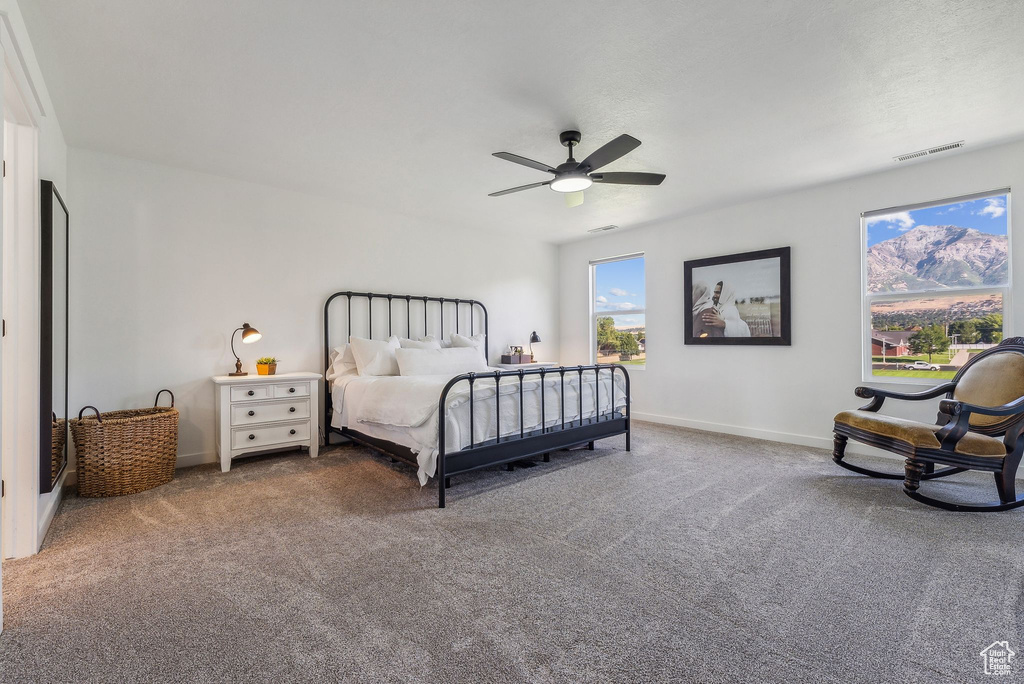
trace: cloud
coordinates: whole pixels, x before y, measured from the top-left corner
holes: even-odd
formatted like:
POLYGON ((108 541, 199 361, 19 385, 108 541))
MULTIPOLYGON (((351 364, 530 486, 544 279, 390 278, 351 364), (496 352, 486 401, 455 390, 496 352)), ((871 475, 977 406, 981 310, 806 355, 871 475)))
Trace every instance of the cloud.
POLYGON ((1006 210, 1005 206, 1005 202, 1003 198, 989 198, 985 200, 986 206, 981 209, 977 214, 988 216, 993 219, 998 218, 1004 215, 1006 210))
POLYGON ((619 288, 611 288, 609 291, 610 294, 614 296, 627 296, 628 292, 619 288))
POLYGON ((908 211, 903 211, 891 214, 872 216, 866 219, 866 223, 868 227, 881 223, 889 224, 886 228, 893 229, 897 229, 903 232, 910 230, 915 225, 915 221, 908 211))
POLYGON ((964 202, 960 202, 949 206, 936 212, 939 214, 948 214, 963 208, 966 204, 964 202))
POLYGON ((595 299, 596 302, 601 303, 607 303, 607 298, 603 296, 597 296, 595 299))
POLYGON ((609 303, 606 308, 609 310, 627 310, 639 308, 637 305, 630 302, 624 302, 620 303, 609 303))

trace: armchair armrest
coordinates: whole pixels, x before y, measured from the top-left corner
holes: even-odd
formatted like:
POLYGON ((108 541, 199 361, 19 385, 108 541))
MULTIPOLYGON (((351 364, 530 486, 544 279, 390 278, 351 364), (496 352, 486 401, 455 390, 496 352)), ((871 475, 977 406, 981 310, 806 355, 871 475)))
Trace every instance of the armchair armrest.
MULTIPOLYGON (((950 399, 940 401, 939 406, 940 413, 951 417, 948 423, 936 435, 940 442, 942 448, 948 450, 955 450, 956 443, 970 430, 970 415, 974 413, 995 416, 1007 416, 1024 413, 1024 396, 1004 405, 993 407, 980 406, 950 399)), ((1016 442, 1021 438, 1022 424, 1015 429, 1007 432, 1004 436, 1004 441, 1009 451, 1017 448, 1016 442)))
POLYGON ((917 401, 931 399, 955 390, 956 382, 950 381, 918 393, 905 393, 864 386, 857 387, 854 394, 861 398, 873 400, 867 405, 863 406, 860 410, 877 412, 881 407, 886 397, 898 400, 917 401))
POLYGON ((951 399, 946 399, 939 402, 939 411, 950 416, 958 416, 962 414, 968 414, 975 413, 993 416, 1007 416, 1022 413, 1024 413, 1024 396, 1013 401, 1003 405, 994 407, 990 407, 975 405, 951 399))

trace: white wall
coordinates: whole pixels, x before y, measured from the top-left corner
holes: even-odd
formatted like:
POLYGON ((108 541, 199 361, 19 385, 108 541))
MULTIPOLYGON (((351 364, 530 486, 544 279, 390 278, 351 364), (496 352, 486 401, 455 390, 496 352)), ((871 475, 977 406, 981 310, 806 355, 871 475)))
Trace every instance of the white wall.
POLYGON ((274 355, 283 359, 277 371, 321 370, 322 306, 328 293, 345 289, 474 298, 489 307, 492 360, 505 344, 526 343, 532 329, 557 350, 557 247, 541 244, 523 244, 482 227, 479 231, 454 230, 395 213, 74 148, 68 154, 73 183, 68 201, 73 223, 71 258, 71 414, 87 403, 106 410, 150 405, 157 390, 167 386, 176 394, 180 417, 179 465, 214 460, 214 391, 210 376, 234 370, 228 336, 245 320, 260 330, 264 339, 253 345, 235 344, 250 373, 257 356, 274 355))
MULTIPOLYGON (((880 173, 563 245, 560 250, 561 354, 563 362, 589 358, 588 261, 638 251, 646 252, 647 304, 647 369, 632 372, 634 414, 639 418, 831 448, 831 419, 837 411, 864 404, 851 393, 861 383, 861 212, 1006 187, 1024 190, 1024 141, 908 165, 880 173), (792 347, 698 347, 683 345, 683 261, 692 259, 789 245, 792 249, 792 347)), ((1006 334, 1019 333, 1024 320, 1024 249, 1014 248, 1012 270, 1016 283, 1006 334)), ((1024 228, 1024 198, 1014 198, 1010 226, 1024 228)), ((899 414, 934 420, 935 402, 923 407, 902 410, 899 414)), ((658 192, 687 192, 671 185, 671 177, 658 192)), ((1011 244, 1024 244, 1019 232, 1011 244)))

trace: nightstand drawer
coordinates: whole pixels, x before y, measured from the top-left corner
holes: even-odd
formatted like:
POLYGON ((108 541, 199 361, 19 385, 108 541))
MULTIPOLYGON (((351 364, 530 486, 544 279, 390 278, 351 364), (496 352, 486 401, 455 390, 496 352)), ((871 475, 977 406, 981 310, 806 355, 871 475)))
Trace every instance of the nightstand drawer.
POLYGON ((310 392, 310 386, 308 382, 300 382, 291 384, 275 384, 272 389, 274 398, 279 398, 299 396, 309 396, 310 392))
POLYGON ((308 418, 310 414, 310 406, 308 398, 304 398, 291 401, 284 401, 236 404, 231 406, 231 425, 245 425, 308 418))
POLYGON ((271 387, 264 385, 247 386, 243 385, 241 386, 235 386, 230 388, 230 399, 232 402, 243 401, 252 401, 272 398, 272 391, 271 387))
POLYGON ((255 448, 270 445, 310 440, 310 422, 306 422, 269 426, 254 427, 245 429, 237 429, 232 431, 232 449, 238 449, 255 448))

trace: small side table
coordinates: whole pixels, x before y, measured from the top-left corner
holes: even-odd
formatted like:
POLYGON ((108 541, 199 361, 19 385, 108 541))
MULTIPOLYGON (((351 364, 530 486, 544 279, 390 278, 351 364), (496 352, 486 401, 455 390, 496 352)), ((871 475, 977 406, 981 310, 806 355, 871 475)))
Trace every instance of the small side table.
POLYGON ((319 373, 297 372, 277 375, 217 376, 212 378, 216 388, 217 448, 223 473, 230 469, 232 459, 244 454, 288 447, 308 447, 311 458, 318 456, 319 438, 319 373))

